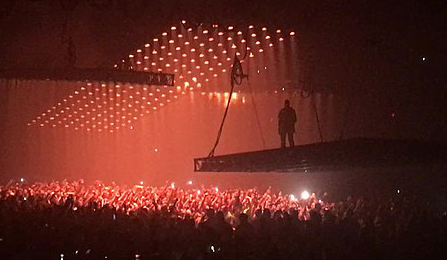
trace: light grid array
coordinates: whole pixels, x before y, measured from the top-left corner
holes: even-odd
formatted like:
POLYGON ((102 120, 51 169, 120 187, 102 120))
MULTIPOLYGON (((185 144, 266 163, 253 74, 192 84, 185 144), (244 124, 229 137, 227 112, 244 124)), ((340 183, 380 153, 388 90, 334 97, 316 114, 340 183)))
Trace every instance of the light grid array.
MULTIPOLYGON (((168 32, 163 32, 160 37, 154 39, 129 56, 130 69, 141 71, 157 71, 167 73, 174 73, 176 77, 175 87, 138 85, 92 82, 87 83, 81 86, 68 96, 29 122, 28 126, 51 127, 59 127, 77 130, 85 130, 89 132, 104 132, 113 133, 121 129, 131 128, 136 121, 146 114, 157 111, 177 98, 190 92, 200 91, 201 96, 218 97, 227 100, 229 93, 214 90, 210 87, 227 84, 234 56, 247 59, 260 58, 264 55, 264 49, 274 47, 277 42, 285 41, 281 30, 277 30, 270 36, 266 27, 256 30, 254 26, 249 26, 245 32, 236 29, 232 26, 220 30, 219 26, 215 25, 207 29, 200 27, 194 29, 185 27, 186 22, 182 21, 181 27, 172 26, 168 32)), ((288 32, 289 37, 294 37, 296 32, 288 32)), ((240 99, 245 104, 245 97, 240 99)))

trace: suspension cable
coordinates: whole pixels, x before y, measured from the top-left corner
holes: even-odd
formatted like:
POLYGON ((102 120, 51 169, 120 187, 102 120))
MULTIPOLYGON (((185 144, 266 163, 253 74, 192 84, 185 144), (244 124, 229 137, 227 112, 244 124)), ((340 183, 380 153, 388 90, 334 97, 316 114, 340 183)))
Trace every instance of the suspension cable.
POLYGON ((311 101, 313 104, 314 109, 315 113, 316 120, 318 132, 319 132, 320 140, 322 142, 324 142, 323 134, 321 128, 318 112, 315 99, 312 99, 311 101))
POLYGON ((257 123, 260 133, 263 146, 264 150, 266 148, 265 139, 263 133, 262 128, 259 117, 257 110, 257 108, 254 97, 250 82, 251 81, 247 80, 251 97, 254 110, 257 122, 257 123))
MULTIPOLYGON (((313 106, 316 120, 318 133, 319 133, 321 143, 322 142, 324 142, 324 139, 322 131, 319 117, 317 108, 314 94, 314 90, 312 89, 307 90, 301 89, 300 94, 301 97, 303 98, 307 98, 312 96, 311 102, 313 106)), ((303 84, 305 87, 304 83, 303 84)))
POLYGON ((215 153, 215 150, 219 143, 223 130, 223 129, 229 109, 233 94, 235 85, 237 84, 238 85, 242 84, 243 77, 244 78, 248 76, 244 74, 243 75, 243 71, 241 63, 235 54, 235 56, 233 64, 233 66, 231 70, 231 87, 229 97, 222 120, 220 125, 215 143, 212 149, 208 155, 208 157, 213 157, 215 153))

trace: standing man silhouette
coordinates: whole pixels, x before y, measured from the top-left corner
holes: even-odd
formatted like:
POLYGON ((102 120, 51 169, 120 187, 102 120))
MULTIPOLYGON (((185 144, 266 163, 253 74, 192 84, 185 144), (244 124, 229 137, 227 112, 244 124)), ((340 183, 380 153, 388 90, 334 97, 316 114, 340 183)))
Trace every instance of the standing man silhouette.
POLYGON ((296 114, 295 110, 291 107, 290 106, 290 102, 289 100, 285 100, 284 104, 284 108, 281 109, 278 116, 278 132, 280 136, 281 142, 281 148, 285 148, 286 146, 286 135, 288 138, 290 148, 294 146, 294 141, 293 136, 295 132, 295 124, 297 121, 296 114))

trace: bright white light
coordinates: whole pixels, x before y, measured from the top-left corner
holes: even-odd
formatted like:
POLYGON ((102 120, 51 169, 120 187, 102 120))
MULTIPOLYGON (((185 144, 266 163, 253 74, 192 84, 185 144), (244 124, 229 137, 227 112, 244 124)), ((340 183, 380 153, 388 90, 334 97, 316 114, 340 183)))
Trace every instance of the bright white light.
POLYGON ((305 200, 307 200, 310 196, 309 192, 305 190, 305 192, 304 190, 301 194, 301 198, 305 200))
POLYGON ((174 189, 175 187, 175 183, 171 183, 171 188, 174 189))
POLYGON ((201 193, 200 190, 197 190, 197 194, 201 195, 199 194, 201 193))
POLYGON ((297 198, 292 194, 291 196, 290 194, 290 199, 293 201, 297 201, 297 198))
POLYGON ((140 185, 143 185, 145 183, 142 181, 140 181, 140 185))
POLYGON ((20 178, 20 182, 24 182, 25 179, 24 178, 20 178))
POLYGON ((193 183, 191 180, 187 182, 188 185, 192 185, 193 183))
POLYGON ((397 193, 400 194, 400 189, 399 190, 398 188, 397 193))
POLYGON ((426 59, 426 57, 422 57, 422 61, 425 61, 426 59))

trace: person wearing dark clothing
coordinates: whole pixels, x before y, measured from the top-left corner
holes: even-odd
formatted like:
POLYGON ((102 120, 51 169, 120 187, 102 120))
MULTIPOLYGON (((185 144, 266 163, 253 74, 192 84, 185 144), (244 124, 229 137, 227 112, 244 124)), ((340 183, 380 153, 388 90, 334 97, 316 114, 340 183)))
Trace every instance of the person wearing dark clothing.
POLYGON ((290 148, 294 146, 294 141, 293 136, 295 132, 295 124, 297 121, 296 114, 295 110, 291 107, 290 106, 290 102, 289 100, 285 100, 284 104, 284 108, 281 109, 278 116, 278 132, 280 136, 281 142, 281 148, 285 148, 286 146, 286 135, 288 138, 290 148))

